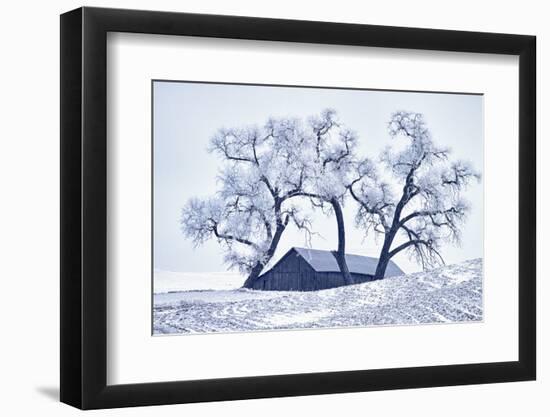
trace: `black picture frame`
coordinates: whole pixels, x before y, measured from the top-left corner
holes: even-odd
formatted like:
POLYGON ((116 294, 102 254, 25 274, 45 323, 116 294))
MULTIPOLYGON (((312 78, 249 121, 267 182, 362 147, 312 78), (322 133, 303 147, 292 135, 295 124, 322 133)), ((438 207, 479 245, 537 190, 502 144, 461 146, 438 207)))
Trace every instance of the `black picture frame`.
POLYGON ((536 137, 536 38, 531 36, 304 21, 83 7, 61 15, 61 306, 60 310, 61 330, 61 401, 82 409, 89 409, 321 394, 534 380, 536 376, 536 137), (519 361, 437 366, 247 377, 108 386, 106 382, 107 368, 107 179, 106 40, 108 32, 121 32, 312 43, 515 55, 519 57, 519 272, 519 361))

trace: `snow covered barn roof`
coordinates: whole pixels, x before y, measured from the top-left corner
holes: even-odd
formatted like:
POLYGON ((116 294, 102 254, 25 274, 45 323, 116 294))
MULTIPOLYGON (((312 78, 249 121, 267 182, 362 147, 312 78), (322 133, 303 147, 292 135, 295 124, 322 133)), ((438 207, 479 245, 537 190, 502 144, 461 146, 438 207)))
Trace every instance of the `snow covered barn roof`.
MULTIPOLYGON (((331 251, 294 247, 289 252, 293 250, 300 254, 303 259, 317 272, 340 272, 336 259, 331 251)), ((374 275, 376 270, 378 259, 371 257, 346 254, 346 260, 350 273, 374 275)), ((404 275, 404 273, 395 263, 390 260, 386 270, 385 277, 404 275)))

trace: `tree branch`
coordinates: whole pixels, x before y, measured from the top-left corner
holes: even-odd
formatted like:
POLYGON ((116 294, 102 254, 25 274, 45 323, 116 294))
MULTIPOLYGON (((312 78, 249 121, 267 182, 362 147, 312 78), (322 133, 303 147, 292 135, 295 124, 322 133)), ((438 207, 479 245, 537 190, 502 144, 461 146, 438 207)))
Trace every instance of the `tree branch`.
POLYGON ((220 233, 218 230, 218 224, 213 219, 209 219, 212 223, 213 225, 212 230, 214 234, 218 239, 235 241, 258 249, 258 245, 247 239, 233 236, 228 234, 220 233))
POLYGON ((410 240, 400 245, 394 249, 389 252, 389 256, 390 258, 394 256, 398 253, 407 248, 414 245, 414 246, 422 244, 430 248, 432 242, 420 239, 413 239, 415 240, 410 240))

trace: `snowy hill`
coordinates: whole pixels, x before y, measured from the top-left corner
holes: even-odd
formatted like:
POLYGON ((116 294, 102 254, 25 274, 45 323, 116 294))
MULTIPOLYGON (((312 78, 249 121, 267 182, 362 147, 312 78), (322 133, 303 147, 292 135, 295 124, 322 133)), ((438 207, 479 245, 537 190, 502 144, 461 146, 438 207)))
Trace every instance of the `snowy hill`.
POLYGON ((154 334, 177 333, 233 332, 281 329, 439 323, 482 321, 482 259, 476 259, 430 271, 389 278, 377 281, 313 292, 280 292, 247 290, 245 289, 182 291, 154 295, 154 334))

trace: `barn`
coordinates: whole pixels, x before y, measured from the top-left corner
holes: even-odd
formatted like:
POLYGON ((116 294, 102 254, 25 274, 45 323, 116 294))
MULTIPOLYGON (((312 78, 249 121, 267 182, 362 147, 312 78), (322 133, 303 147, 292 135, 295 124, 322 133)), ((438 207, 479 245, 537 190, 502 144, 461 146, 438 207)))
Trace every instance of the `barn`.
MULTIPOLYGON (((293 247, 270 269, 259 276, 251 288, 261 290, 300 291, 312 291, 336 287, 345 285, 334 254, 330 251, 293 247)), ((378 259, 364 256, 346 254, 346 259, 349 270, 356 283, 371 281, 375 273, 378 259)), ((385 277, 403 275, 402 271, 394 262, 390 261, 386 270, 385 277)))

